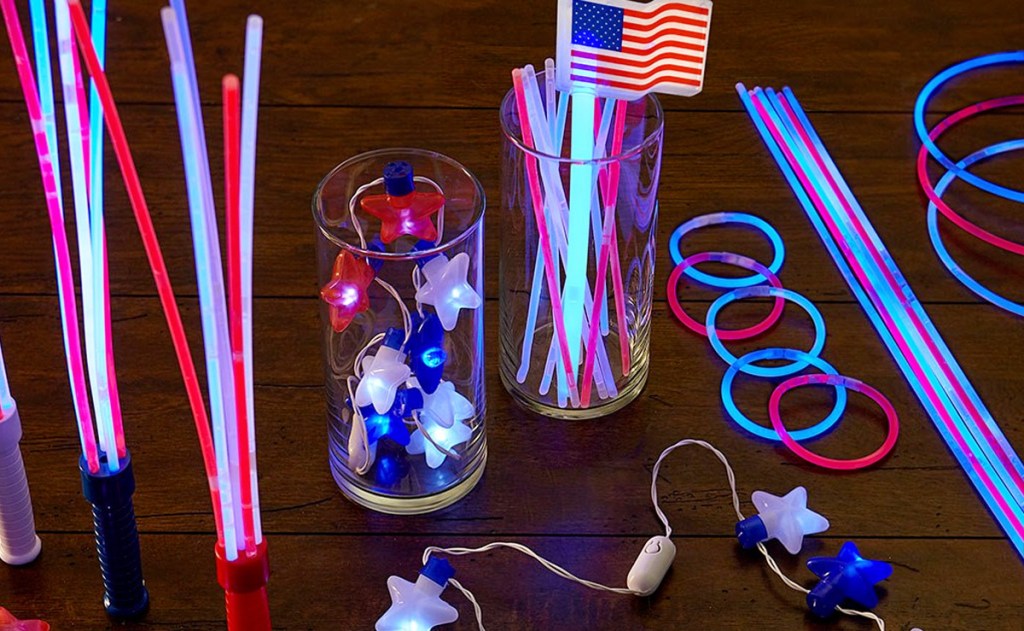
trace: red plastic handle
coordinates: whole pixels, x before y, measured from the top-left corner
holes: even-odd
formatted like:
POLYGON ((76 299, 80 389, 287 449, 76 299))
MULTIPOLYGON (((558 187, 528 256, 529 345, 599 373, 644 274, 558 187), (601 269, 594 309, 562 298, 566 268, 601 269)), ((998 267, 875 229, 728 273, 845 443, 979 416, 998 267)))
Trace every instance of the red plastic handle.
POLYGON ((225 558, 223 548, 218 544, 215 549, 217 567, 218 581, 225 591, 227 625, 228 631, 271 631, 271 626, 266 585, 269 578, 269 565, 267 557, 267 547, 265 539, 256 549, 255 554, 249 556, 243 555, 233 561, 229 561, 225 558))

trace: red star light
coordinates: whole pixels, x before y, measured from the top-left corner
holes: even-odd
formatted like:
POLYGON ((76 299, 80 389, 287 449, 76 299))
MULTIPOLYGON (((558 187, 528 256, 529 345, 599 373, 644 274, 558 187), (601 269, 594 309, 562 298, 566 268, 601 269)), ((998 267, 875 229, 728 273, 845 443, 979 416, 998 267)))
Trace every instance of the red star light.
POLYGON ((380 237, 383 242, 388 245, 404 235, 411 235, 427 241, 434 241, 437 237, 437 230, 431 218, 444 204, 444 196, 438 192, 423 192, 414 190, 414 176, 412 167, 408 162, 397 161, 388 164, 384 170, 384 180, 385 194, 364 197, 359 201, 363 210, 381 221, 380 237))
POLYGON ((335 331, 340 333, 347 328, 356 315, 369 309, 368 287, 375 277, 375 272, 369 264, 356 258, 345 249, 336 258, 332 272, 332 279, 320 291, 322 299, 328 303, 331 324, 335 331))

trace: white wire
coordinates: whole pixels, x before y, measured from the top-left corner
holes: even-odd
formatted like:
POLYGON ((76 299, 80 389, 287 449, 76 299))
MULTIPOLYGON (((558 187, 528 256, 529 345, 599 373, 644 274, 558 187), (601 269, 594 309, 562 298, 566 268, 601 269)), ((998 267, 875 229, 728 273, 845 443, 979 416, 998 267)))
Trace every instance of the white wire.
MULTIPOLYGON (((526 546, 511 542, 494 542, 478 548, 445 548, 434 546, 427 547, 424 551, 422 562, 425 566, 432 554, 436 553, 457 556, 486 552, 499 548, 505 548, 515 550, 536 560, 546 569, 560 577, 595 590, 628 595, 642 595, 627 588, 610 587, 580 578, 558 565, 545 559, 526 546)), ((675 450, 681 447, 693 445, 701 447, 713 453, 724 466, 731 492, 733 507, 740 522, 744 519, 737 490, 734 472, 726 456, 716 448, 705 441, 696 439, 684 439, 666 448, 659 456, 652 470, 651 496, 654 509, 659 519, 665 527, 666 537, 671 536, 672 530, 667 517, 660 508, 657 489, 657 480, 662 462, 675 450)), ((758 543, 757 548, 764 557, 768 568, 790 589, 805 594, 810 591, 784 574, 763 543, 758 543)), ((449 583, 462 593, 472 604, 480 631, 485 631, 482 619, 482 610, 474 595, 460 583, 450 578, 449 583)), ((885 631, 886 627, 883 619, 870 612, 854 610, 837 606, 835 610, 846 615, 865 618, 875 622, 880 631, 885 631)))

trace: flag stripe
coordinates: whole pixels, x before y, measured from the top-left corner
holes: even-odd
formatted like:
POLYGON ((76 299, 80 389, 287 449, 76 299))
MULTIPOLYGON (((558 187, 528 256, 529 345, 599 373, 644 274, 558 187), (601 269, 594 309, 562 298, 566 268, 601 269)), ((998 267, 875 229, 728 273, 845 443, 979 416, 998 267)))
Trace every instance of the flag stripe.
POLYGON ((710 15, 710 10, 704 7, 699 7, 680 2, 664 3, 654 10, 625 9, 624 13, 626 17, 649 17, 670 10, 678 10, 700 15, 706 16, 710 15))
POLYGON ((689 31, 681 29, 668 28, 649 36, 640 36, 631 34, 627 34, 624 29, 622 37, 622 43, 649 44, 658 39, 669 39, 673 37, 686 37, 701 40, 705 40, 707 35, 694 31, 689 31))
POLYGON ((700 87, 702 83, 698 80, 694 80, 678 77, 673 77, 670 79, 659 79, 650 81, 643 83, 639 83, 632 81, 616 81, 604 79, 587 75, 571 74, 571 80, 628 90, 642 92, 661 85, 669 85, 673 84, 700 87))
POLYGON ((673 52, 665 50, 660 50, 634 59, 623 55, 612 55, 579 50, 572 50, 572 56, 595 61, 601 63, 615 64, 636 67, 644 67, 667 60, 681 61, 701 65, 704 61, 703 57, 694 55, 673 52))
POLYGON ((705 46, 689 42, 679 41, 673 41, 670 45, 666 45, 652 51, 651 47, 632 47, 622 46, 622 54, 627 55, 645 56, 664 48, 678 48, 703 53, 705 50, 705 46))
POLYGON ((578 62, 572 62, 571 66, 573 70, 577 71, 592 72, 596 74, 600 74, 628 79, 641 80, 645 80, 664 72, 671 72, 695 75, 699 77, 702 73, 701 69, 678 65, 670 64, 662 64, 656 65, 645 71, 641 72, 604 66, 599 67, 578 62))
POLYGON ((680 12, 672 12, 667 14, 653 18, 644 19, 628 17, 624 20, 624 25, 639 28, 652 29, 667 23, 671 23, 707 29, 708 25, 708 21, 683 16, 680 12))

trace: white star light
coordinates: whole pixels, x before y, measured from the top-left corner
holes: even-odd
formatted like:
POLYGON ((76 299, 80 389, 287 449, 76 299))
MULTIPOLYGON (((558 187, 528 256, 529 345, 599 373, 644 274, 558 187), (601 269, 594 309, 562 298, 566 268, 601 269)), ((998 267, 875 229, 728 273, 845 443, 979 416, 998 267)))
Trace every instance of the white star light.
POLYGON ((461 308, 476 309, 481 305, 481 297, 466 280, 470 261, 468 253, 462 252, 449 261, 445 255, 438 255, 423 265, 422 272, 427 281, 417 290, 415 298, 419 303, 432 305, 435 309, 444 329, 449 332, 455 328, 461 308))
POLYGON ((390 410, 393 404, 398 387, 407 380, 411 373, 410 367, 404 363, 405 359, 404 353, 386 345, 382 345, 374 357, 365 357, 363 361, 363 373, 355 392, 355 406, 359 408, 372 404, 378 414, 385 414, 390 410))
MULTIPOLYGON (((454 423, 471 419, 475 412, 475 408, 468 399, 457 392, 452 382, 442 380, 433 394, 423 392, 424 404, 420 414, 421 418, 426 417, 434 421, 443 428, 451 428, 454 423)), ((414 377, 406 384, 411 388, 420 388, 418 380, 414 377)))
POLYGON ((412 434, 406 450, 410 455, 425 454, 426 463, 432 470, 441 466, 447 457, 445 453, 438 449, 435 443, 444 449, 450 451, 457 445, 467 442, 472 437, 472 430, 460 421, 456 422, 449 428, 442 427, 431 415, 428 419, 421 415, 420 419, 423 429, 412 434), (425 437, 424 432, 429 434, 430 440, 425 437))
POLYGON ((796 487, 782 498, 763 491, 755 491, 752 495, 752 501, 757 508, 768 535, 768 539, 776 539, 792 554, 797 554, 801 549, 804 536, 819 533, 828 529, 829 523, 826 518, 806 508, 807 492, 804 487, 796 487))
POLYGON ((439 597, 443 587, 421 574, 415 584, 396 576, 389 577, 387 583, 392 601, 392 605, 384 615, 376 622, 375 631, 430 631, 438 626, 455 622, 458 618, 458 611, 439 597))

